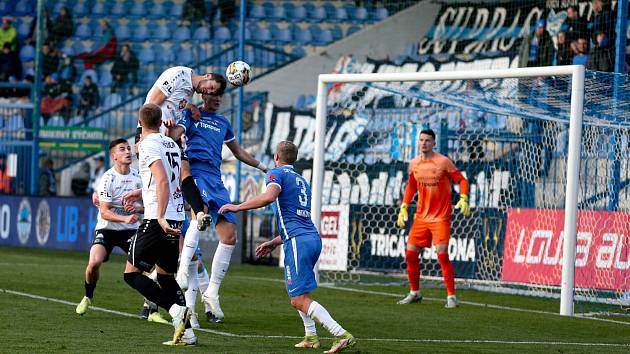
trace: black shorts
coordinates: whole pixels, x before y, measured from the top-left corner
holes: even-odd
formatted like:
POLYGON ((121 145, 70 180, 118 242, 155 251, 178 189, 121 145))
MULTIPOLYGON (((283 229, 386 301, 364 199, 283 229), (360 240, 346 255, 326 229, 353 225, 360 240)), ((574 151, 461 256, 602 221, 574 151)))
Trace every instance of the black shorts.
MULTIPOLYGON (((166 234, 155 218, 150 220, 145 219, 140 226, 136 234, 131 241, 131 246, 128 253, 128 261, 137 268, 145 272, 150 272, 155 265, 159 266, 163 270, 168 273, 176 273, 179 253, 179 236, 166 234)), ((183 221, 179 221, 167 220, 171 227, 181 229, 183 221)))
POLYGON ((114 230, 103 229, 99 230, 94 230, 94 239, 92 245, 98 244, 104 246, 107 253, 104 262, 107 262, 114 247, 118 247, 122 249, 125 253, 128 253, 131 240, 136 232, 136 229, 122 230, 114 230))

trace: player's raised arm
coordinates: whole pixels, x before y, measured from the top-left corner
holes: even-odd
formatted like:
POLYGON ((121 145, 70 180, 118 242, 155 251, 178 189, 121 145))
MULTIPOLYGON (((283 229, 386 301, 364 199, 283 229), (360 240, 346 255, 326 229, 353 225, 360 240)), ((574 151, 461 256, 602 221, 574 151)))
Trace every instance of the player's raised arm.
POLYGON ((264 164, 256 159, 251 154, 241 147, 239 143, 235 139, 226 143, 227 146, 232 152, 237 159, 251 166, 259 169, 266 173, 268 171, 268 167, 264 164))
POLYGON ((269 184, 265 192, 243 203, 237 205, 231 204, 227 204, 219 209, 219 214, 223 214, 226 212, 235 212, 248 210, 255 209, 265 206, 271 203, 276 200, 281 191, 280 185, 275 184, 269 184))
POLYGON ((460 197, 455 207, 461 210, 459 211, 466 217, 470 216, 471 213, 469 203, 469 182, 455 166, 451 161, 451 165, 448 172, 449 177, 456 183, 460 185, 460 197))

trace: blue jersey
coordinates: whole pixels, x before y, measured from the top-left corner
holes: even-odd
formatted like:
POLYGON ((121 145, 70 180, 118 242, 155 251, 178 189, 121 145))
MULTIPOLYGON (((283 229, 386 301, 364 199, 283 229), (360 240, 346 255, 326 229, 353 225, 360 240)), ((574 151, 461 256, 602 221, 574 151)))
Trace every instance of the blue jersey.
POLYGON ((265 181, 267 186, 273 184, 280 187, 281 191, 277 198, 272 205, 283 242, 295 237, 306 235, 319 235, 311 219, 310 211, 311 205, 311 193, 310 186, 302 176, 295 172, 292 166, 286 165, 285 166, 277 167, 268 171, 265 181))
POLYGON ((221 153, 223 144, 231 141, 235 139, 230 123, 223 115, 201 111, 201 119, 198 121, 193 121, 191 110, 184 110, 183 117, 177 124, 184 128, 187 139, 185 152, 190 162, 191 170, 200 170, 211 174, 216 177, 221 178, 220 169, 222 158, 221 153))

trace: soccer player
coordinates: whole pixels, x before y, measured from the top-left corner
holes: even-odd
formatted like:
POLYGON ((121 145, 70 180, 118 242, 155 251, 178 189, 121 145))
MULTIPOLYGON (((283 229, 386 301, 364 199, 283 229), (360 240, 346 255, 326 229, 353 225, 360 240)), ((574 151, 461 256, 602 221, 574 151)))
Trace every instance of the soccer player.
POLYGON ((420 131, 419 142, 421 154, 409 162, 409 179, 404 195, 397 221, 399 227, 404 228, 408 218, 408 206, 417 191, 418 197, 417 207, 412 227, 409 233, 406 252, 407 273, 410 285, 410 293, 397 304, 408 304, 421 301, 423 296, 419 293, 420 265, 419 255, 423 248, 435 245, 438 257, 447 291, 447 299, 446 308, 452 308, 457 307, 454 280, 454 270, 448 254, 448 246, 450 237, 451 205, 451 180, 460 185, 460 197, 456 206, 466 218, 470 213, 470 208, 468 203, 469 183, 449 158, 434 151, 436 135, 431 129, 420 131))
POLYGON ((138 206, 123 207, 122 196, 126 193, 141 187, 141 180, 137 171, 131 167, 131 148, 126 139, 116 139, 109 144, 109 150, 114 166, 103 174, 97 187, 99 213, 97 217, 97 222, 94 233, 94 239, 89 254, 89 260, 85 272, 85 295, 76 308, 76 313, 80 315, 85 314, 91 305, 99 275, 99 271, 102 263, 107 262, 114 247, 118 247, 128 253, 130 242, 139 225, 138 213, 143 213, 143 208, 138 206))
MULTIPOLYGON (((202 94, 211 94, 226 89, 214 78, 214 74, 196 75, 190 67, 176 66, 165 70, 158 78, 146 96, 145 104, 150 103, 161 106, 163 125, 160 126, 160 132, 166 135, 168 127, 174 126, 181 118, 183 109, 188 109, 192 111, 192 118, 197 120, 201 117, 198 108, 191 103, 192 97, 195 92, 202 94)), ((211 220, 204 212, 202 200, 198 189, 190 175, 190 170, 185 155, 182 155, 182 187, 185 198, 195 212, 199 227, 202 231, 210 224, 211 220)), ((141 128, 139 123, 136 134, 136 144, 139 140, 141 128)), ((182 145, 181 140, 176 140, 181 149, 182 145)))
POLYGON ((180 150, 173 140, 159 133, 161 122, 161 108, 153 104, 144 104, 139 112, 142 129, 142 140, 138 146, 139 158, 139 170, 142 181, 142 197, 145 207, 144 219, 132 240, 123 279, 147 299, 168 310, 173 319, 175 330, 172 341, 163 343, 171 345, 195 345, 197 339, 189 324, 191 312, 185 305, 184 295, 174 278, 179 252, 179 241, 184 213, 184 206, 180 184, 180 173, 181 163, 180 150), (157 284, 142 273, 151 271, 155 267, 157 274, 157 284))
POLYGON ((325 308, 311 298, 310 293, 317 288, 314 269, 322 248, 321 238, 310 217, 311 197, 310 187, 305 179, 294 170, 292 165, 297 159, 298 149, 292 142, 282 141, 277 146, 274 158, 276 167, 268 172, 265 179, 267 188, 265 192, 239 205, 227 204, 220 208, 219 213, 236 212, 258 208, 271 204, 277 219, 281 234, 272 240, 266 242, 257 247, 256 252, 257 257, 261 257, 272 251, 277 246, 283 243, 286 287, 293 307, 299 312, 305 326, 305 339, 294 346, 304 348, 319 348, 320 344, 316 332, 315 319, 336 338, 331 348, 324 353, 335 353, 355 345, 356 341, 354 337, 333 319, 325 308))
MULTIPOLYGON (((220 241, 213 258, 209 287, 202 296, 204 303, 208 304, 217 322, 222 322, 225 318, 219 302, 219 288, 228 269, 231 257, 236 241, 236 219, 232 213, 218 214, 219 208, 225 204, 230 203, 229 193, 222 183, 220 169, 222 159, 221 155, 223 144, 227 145, 237 159, 251 166, 256 167, 266 172, 267 167, 252 156, 239 145, 231 129, 230 122, 222 115, 217 113, 223 100, 223 94, 227 83, 224 77, 218 74, 213 74, 212 79, 220 83, 220 89, 214 94, 202 94, 204 104, 201 110, 201 119, 193 122, 191 110, 185 110, 183 117, 176 127, 169 129, 169 135, 175 140, 181 139, 182 134, 186 135, 186 153, 189 160, 191 173, 195 183, 201 192, 204 205, 215 224, 220 241)), ((197 265, 190 262, 198 245, 199 234, 196 220, 191 220, 191 224, 186 233, 176 279, 183 289, 187 289, 190 277, 196 277, 197 265)))

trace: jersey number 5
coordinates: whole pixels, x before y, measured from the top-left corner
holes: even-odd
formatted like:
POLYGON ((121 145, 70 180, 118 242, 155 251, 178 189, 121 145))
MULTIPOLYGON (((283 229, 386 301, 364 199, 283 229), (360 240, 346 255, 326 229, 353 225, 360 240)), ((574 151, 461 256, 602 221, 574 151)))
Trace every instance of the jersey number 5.
POLYGON ((299 189, 300 187, 300 194, 298 195, 298 199, 301 206, 306 207, 307 207, 308 202, 307 191, 305 182, 301 179, 300 178, 296 178, 296 183, 298 187, 299 189))
POLYGON ((167 157, 172 170, 173 170, 171 178, 171 182, 172 182, 176 179, 175 169, 180 169, 179 162, 177 161, 177 157, 179 157, 179 153, 177 152, 166 152, 167 157))

